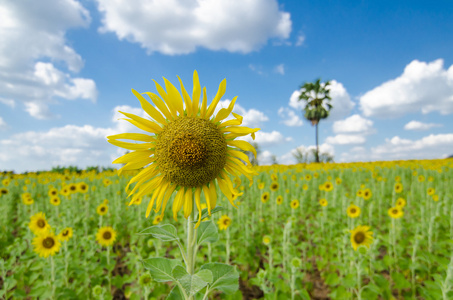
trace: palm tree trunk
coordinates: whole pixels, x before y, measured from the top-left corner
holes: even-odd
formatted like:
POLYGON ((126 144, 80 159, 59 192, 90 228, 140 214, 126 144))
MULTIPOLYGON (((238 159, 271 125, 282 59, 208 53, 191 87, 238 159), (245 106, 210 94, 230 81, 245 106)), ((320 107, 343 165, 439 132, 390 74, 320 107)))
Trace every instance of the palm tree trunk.
POLYGON ((316 162, 319 163, 319 151, 318 136, 318 128, 319 120, 316 124, 316 162))

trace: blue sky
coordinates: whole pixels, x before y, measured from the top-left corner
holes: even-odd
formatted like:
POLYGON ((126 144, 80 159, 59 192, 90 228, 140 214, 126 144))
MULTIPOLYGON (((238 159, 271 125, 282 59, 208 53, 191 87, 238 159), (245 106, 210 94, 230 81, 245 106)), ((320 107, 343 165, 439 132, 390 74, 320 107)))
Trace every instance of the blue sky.
POLYGON ((153 1, 137 0, 124 2, 103 0, 84 1, 66 0, 44 0, 39 2, 25 1, 1 1, 0 6, 0 170, 28 171, 45 170, 57 165, 112 166, 111 161, 122 154, 121 150, 107 143, 105 136, 122 132, 139 132, 119 119, 118 109, 140 114, 139 103, 131 92, 131 88, 141 92, 156 92, 152 78, 162 84, 163 76, 179 87, 176 75, 180 76, 188 90, 192 90, 192 73, 197 69, 202 87, 206 85, 208 98, 213 98, 222 79, 227 78, 227 91, 219 105, 226 107, 234 96, 238 96, 234 111, 244 116, 244 126, 261 128, 255 139, 262 151, 259 160, 260 164, 271 164, 273 154, 282 165, 296 163, 292 153, 298 148, 304 152, 315 144, 315 129, 302 117, 303 104, 297 101, 300 84, 319 78, 332 81, 331 94, 334 107, 329 118, 320 122, 320 149, 333 155, 336 162, 443 158, 453 153, 453 5, 451 1, 321 1, 229 0, 185 1, 179 0, 153 1))

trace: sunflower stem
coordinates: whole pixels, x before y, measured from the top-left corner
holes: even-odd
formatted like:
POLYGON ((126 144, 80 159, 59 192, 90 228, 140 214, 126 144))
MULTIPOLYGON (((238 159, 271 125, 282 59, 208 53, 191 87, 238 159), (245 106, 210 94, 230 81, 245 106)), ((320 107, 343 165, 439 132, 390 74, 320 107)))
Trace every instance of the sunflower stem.
MULTIPOLYGON (((195 205, 195 202, 193 198, 192 208, 192 212, 189 216, 187 224, 187 258, 186 271, 191 275, 195 274, 194 273, 195 265, 195 257, 197 248, 196 237, 197 233, 193 222, 195 213, 194 209, 195 205)), ((194 298, 195 297, 189 295, 188 299, 193 300, 194 298)))
POLYGON ((109 287, 108 291, 110 295, 111 292, 111 273, 109 268, 110 262, 110 248, 111 247, 107 246, 107 264, 108 280, 108 289, 109 287))
POLYGON ((230 256, 230 233, 228 228, 226 228, 226 263, 229 264, 230 256))
POLYGON ((51 294, 51 298, 54 299, 55 287, 55 283, 54 285, 55 279, 55 269, 54 262, 52 254, 50 257, 51 271, 51 289, 52 293, 51 294))
POLYGON ((65 241, 67 242, 64 242, 64 252, 65 268, 65 286, 68 287, 68 256, 69 256, 67 244, 69 242, 65 241))

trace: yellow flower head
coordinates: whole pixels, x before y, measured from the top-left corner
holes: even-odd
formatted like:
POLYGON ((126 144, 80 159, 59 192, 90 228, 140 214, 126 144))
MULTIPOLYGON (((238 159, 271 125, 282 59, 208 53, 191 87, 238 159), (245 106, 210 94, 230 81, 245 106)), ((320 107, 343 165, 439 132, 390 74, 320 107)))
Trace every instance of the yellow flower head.
POLYGON ((404 214, 404 213, 401 207, 397 206, 390 208, 388 211, 389 216, 394 219, 401 218, 404 214))
POLYGON ((303 184, 302 188, 304 191, 308 190, 308 185, 307 184, 303 184))
POLYGON ((270 194, 269 196, 269 192, 266 192, 262 194, 261 199, 262 202, 265 203, 269 200, 270 194))
POLYGON ((264 182, 260 182, 262 183, 259 183, 258 188, 260 190, 264 189, 265 185, 264 182))
POLYGON ((143 109, 151 119, 146 119, 129 113, 121 112, 129 122, 150 134, 132 133, 119 134, 108 137, 110 143, 133 151, 117 159, 113 163, 125 164, 119 171, 119 175, 124 171, 137 169, 142 170, 130 180, 126 190, 132 183, 136 183, 134 188, 129 193, 129 197, 133 195, 131 203, 137 198, 148 194, 152 194, 146 213, 147 217, 155 205, 155 212, 161 211, 162 217, 166 206, 173 193, 177 192, 172 205, 174 219, 177 220, 177 214, 183 207, 185 219, 192 213, 194 201, 199 212, 198 227, 201 221, 200 194, 204 192, 209 214, 217 203, 216 184, 234 207, 233 196, 242 194, 234 190, 232 181, 227 174, 232 174, 240 181, 238 174, 243 174, 250 180, 250 187, 253 183, 253 175, 258 175, 253 169, 248 157, 239 150, 250 151, 256 156, 256 149, 244 140, 235 140, 236 137, 251 135, 253 140, 258 130, 242 126, 242 117, 232 111, 237 98, 233 98, 227 109, 223 108, 214 116, 214 112, 226 89, 226 80, 222 81, 212 102, 208 107, 206 89, 201 90, 197 71, 193 75, 193 92, 191 98, 178 76, 182 94, 164 77, 165 89, 154 81, 159 95, 149 92, 145 93, 155 105, 150 104, 143 95, 134 90, 131 90, 140 102, 143 109), (138 141, 142 143, 133 143, 118 141, 123 139, 138 141), (224 121, 232 113, 235 119, 224 121), (203 97, 200 105, 201 93, 203 97))
POLYGON ((361 190, 358 190, 356 194, 358 198, 359 197, 363 197, 363 190, 359 189, 361 190))
POLYGON ((340 178, 336 178, 335 183, 336 181, 337 186, 338 185, 342 183, 342 179, 340 178))
POLYGON ((371 190, 368 187, 366 190, 365 188, 362 192, 362 196, 364 200, 369 200, 371 198, 372 194, 371 190))
POLYGON ((77 186, 78 185, 74 183, 70 183, 72 184, 69 184, 68 188, 70 193, 73 194, 71 193, 76 193, 78 191, 77 186))
POLYGON ((61 241, 68 241, 73 235, 73 229, 69 227, 68 227, 64 229, 58 234, 58 239, 61 241))
POLYGON ((33 239, 32 243, 34 246, 34 251, 39 254, 40 257, 44 257, 46 258, 50 255, 52 256, 57 252, 59 251, 61 244, 57 237, 51 232, 45 232, 38 235, 38 236, 33 239))
POLYGON ((347 215, 351 218, 356 218, 360 216, 361 211, 360 207, 357 206, 353 204, 351 204, 347 209, 347 215))
POLYGON ((396 193, 401 193, 403 189, 403 185, 402 184, 398 182, 398 184, 397 182, 394 186, 394 189, 396 193))
POLYGON ((324 207, 326 207, 328 205, 328 201, 324 198, 323 198, 319 200, 320 205, 324 207))
POLYGON ((299 206, 299 202, 296 198, 294 201, 293 199, 290 203, 291 208, 294 209, 298 208, 299 206))
POLYGON ((96 241, 102 246, 107 246, 105 247, 112 245, 116 239, 117 232, 111 227, 107 226, 99 229, 96 235, 96 241))
POLYGON ((44 213, 40 212, 39 212, 34 215, 31 218, 29 225, 29 227, 33 233, 37 235, 45 233, 49 231, 51 227, 46 220, 44 213))
POLYGON ((81 182, 77 184, 77 191, 80 193, 87 193, 89 189, 88 190, 88 186, 85 182, 81 182))
POLYGON ((274 181, 274 183, 273 181, 270 187, 271 191, 277 191, 279 187, 279 184, 278 183, 274 181))
POLYGON ((401 197, 397 199, 396 206, 401 208, 401 209, 405 207, 406 205, 406 200, 403 198, 401 197))
POLYGON ((433 188, 428 188, 427 193, 430 197, 431 196, 435 194, 435 189, 433 188))
POLYGON ((161 215, 157 215, 157 217, 156 215, 153 221, 153 225, 155 225, 159 224, 162 220, 162 219, 161 215))
POLYGON ((96 211, 98 215, 103 216, 107 214, 108 210, 108 206, 105 204, 103 203, 98 206, 96 211))
POLYGON ((48 192, 48 196, 50 197, 54 197, 58 195, 58 190, 55 188, 50 188, 48 192))
POLYGON ((231 224, 231 220, 227 215, 223 215, 218 221, 219 229, 222 230, 226 230, 229 226, 231 224))
POLYGON ((432 195, 432 199, 436 202, 439 200, 439 196, 437 194, 433 194, 435 195, 432 195))
POLYGON ((60 199, 58 196, 54 196, 50 198, 50 203, 55 206, 59 206, 61 204, 61 200, 60 199))
POLYGON ((311 174, 306 174, 305 176, 305 180, 308 181, 310 181, 312 178, 311 174))
POLYGON ((358 226, 353 230, 351 232, 351 238, 350 236, 351 243, 355 251, 356 251, 358 247, 362 245, 368 247, 368 249, 371 244, 373 239, 372 234, 373 236, 373 232, 369 231, 370 227, 368 226, 358 226))
POLYGON ((419 175, 418 177, 418 181, 420 182, 424 182, 425 181, 425 177, 423 175, 419 175))
POLYGON ((265 245, 269 245, 272 241, 271 237, 267 235, 263 236, 263 242, 265 245))
POLYGON ((325 182, 324 185, 324 190, 328 192, 332 191, 333 189, 333 185, 332 183, 328 181, 329 182, 325 182))
POLYGON ((276 200, 277 205, 281 205, 283 202, 283 197, 280 195, 279 195, 276 200))

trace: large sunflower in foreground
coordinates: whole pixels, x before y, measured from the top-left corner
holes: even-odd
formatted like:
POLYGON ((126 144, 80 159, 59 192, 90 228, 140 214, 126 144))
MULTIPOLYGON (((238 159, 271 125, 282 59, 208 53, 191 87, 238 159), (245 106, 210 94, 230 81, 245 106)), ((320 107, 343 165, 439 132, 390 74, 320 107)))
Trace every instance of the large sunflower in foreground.
POLYGON ((350 240, 355 251, 359 246, 363 245, 369 248, 371 244, 373 239, 372 234, 373 236, 373 232, 369 231, 370 227, 368 226, 362 226, 358 225, 355 229, 351 231, 351 235, 350 240))
POLYGON ((173 217, 177 221, 177 214, 183 206, 185 219, 193 212, 193 198, 200 214, 196 227, 201 223, 201 211, 200 194, 204 192, 209 215, 217 203, 216 183, 229 202, 235 207, 234 196, 243 195, 234 188, 228 174, 234 175, 240 184, 239 176, 243 174, 253 183, 252 175, 256 175, 247 156, 238 150, 251 151, 256 156, 256 149, 245 141, 234 138, 250 134, 254 140, 256 129, 242 127, 242 117, 232 112, 237 97, 233 98, 228 108, 221 108, 217 115, 213 115, 215 109, 226 89, 226 79, 222 81, 211 104, 207 105, 206 89, 201 90, 198 75, 194 70, 192 99, 178 76, 183 97, 173 85, 164 77, 166 91, 155 81, 155 85, 159 95, 149 92, 145 93, 157 107, 152 106, 141 94, 134 90, 131 90, 140 102, 143 109, 152 119, 147 119, 128 113, 122 112, 130 123, 151 134, 129 133, 119 134, 107 137, 111 144, 133 151, 117 159, 113 163, 125 164, 119 171, 142 169, 139 173, 129 181, 126 192, 132 183, 137 183, 128 196, 133 195, 130 205, 138 198, 148 194, 152 194, 146 213, 147 218, 155 204, 155 212, 162 210, 161 217, 172 194, 176 192, 173 204, 173 217), (144 143, 131 143, 118 141, 122 139, 134 140, 144 143), (221 122, 232 113, 235 119, 221 122), (200 106, 200 97, 203 90, 203 98, 200 106))
POLYGON ((61 244, 57 237, 54 233, 50 232, 45 232, 38 235, 38 236, 33 239, 32 243, 34 246, 34 251, 39 254, 40 257, 47 257, 50 255, 54 256, 53 255, 57 252, 59 251, 61 244))

